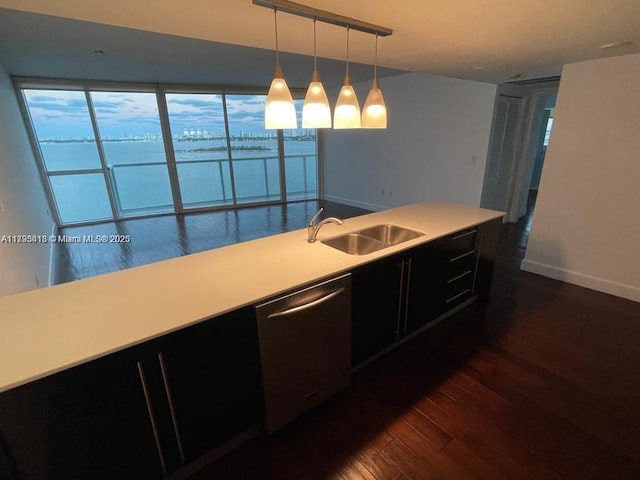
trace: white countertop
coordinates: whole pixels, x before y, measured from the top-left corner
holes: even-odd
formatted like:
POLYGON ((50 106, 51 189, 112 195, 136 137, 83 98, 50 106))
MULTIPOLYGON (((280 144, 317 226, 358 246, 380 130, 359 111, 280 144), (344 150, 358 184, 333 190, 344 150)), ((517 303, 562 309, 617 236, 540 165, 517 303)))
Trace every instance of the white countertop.
POLYGON ((332 224, 324 225, 317 236, 320 240, 381 223, 391 223, 425 232, 422 237, 363 256, 349 255, 318 242, 310 245, 306 240, 306 229, 281 234, 56 286, 0 298, 0 392, 179 329, 198 322, 272 297, 301 285, 351 270, 355 267, 443 236, 455 231, 501 217, 502 212, 444 203, 426 202, 369 214, 345 220, 342 226, 332 224))

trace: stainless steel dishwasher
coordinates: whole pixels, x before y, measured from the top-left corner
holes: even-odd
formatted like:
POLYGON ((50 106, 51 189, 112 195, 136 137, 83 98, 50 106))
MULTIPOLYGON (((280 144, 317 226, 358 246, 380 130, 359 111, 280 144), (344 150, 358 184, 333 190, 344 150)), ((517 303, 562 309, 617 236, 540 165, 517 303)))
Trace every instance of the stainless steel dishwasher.
POLYGON ((269 433, 279 428, 350 384, 351 358, 351 275, 347 274, 256 306, 266 410, 265 429, 269 433))

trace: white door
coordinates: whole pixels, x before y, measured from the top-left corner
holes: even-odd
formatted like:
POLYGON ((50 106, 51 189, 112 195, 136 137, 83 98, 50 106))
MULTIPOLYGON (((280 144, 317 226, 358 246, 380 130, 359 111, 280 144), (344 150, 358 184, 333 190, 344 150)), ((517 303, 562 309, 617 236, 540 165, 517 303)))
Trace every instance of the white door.
POLYGON ((519 137, 521 125, 521 113, 523 106, 524 98, 500 95, 497 102, 496 111, 493 127, 492 137, 486 169, 481 203, 481 207, 502 211, 508 211, 513 188, 513 178, 517 169, 519 137))

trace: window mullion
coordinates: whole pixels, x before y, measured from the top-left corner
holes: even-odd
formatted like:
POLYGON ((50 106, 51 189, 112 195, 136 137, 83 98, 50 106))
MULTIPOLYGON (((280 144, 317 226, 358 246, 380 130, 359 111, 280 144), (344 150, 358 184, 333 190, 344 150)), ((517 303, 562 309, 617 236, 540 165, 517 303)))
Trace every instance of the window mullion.
POLYGON ((284 137, 283 130, 279 129, 277 132, 278 158, 279 169, 280 185, 280 189, 281 201, 285 202, 287 201, 286 182, 285 159, 284 144, 284 137))
POLYGON ((86 100, 97 149, 108 194, 113 217, 115 219, 119 218, 120 208, 119 202, 116 198, 107 163, 103 145, 98 126, 96 116, 92 99, 88 89, 84 89, 84 92, 86 100))
MULTIPOLYGON (((231 188, 232 189, 233 205, 237 205, 236 190, 234 171, 232 156, 231 144, 229 128, 228 116, 226 98, 226 94, 222 93, 222 101, 225 127, 227 148, 229 165, 231 188)), ((224 184, 224 180, 222 177, 221 180, 224 184)))
POLYGON ((160 123, 169 177, 170 184, 174 206, 174 211, 182 214, 184 210, 178 176, 177 166, 176 162, 171 130, 165 94, 158 86, 156 89, 156 96, 160 123))

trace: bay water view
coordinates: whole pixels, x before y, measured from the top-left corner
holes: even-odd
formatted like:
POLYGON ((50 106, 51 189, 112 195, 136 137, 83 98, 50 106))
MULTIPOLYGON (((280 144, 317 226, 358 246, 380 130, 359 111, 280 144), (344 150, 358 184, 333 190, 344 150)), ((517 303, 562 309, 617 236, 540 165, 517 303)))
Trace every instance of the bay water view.
MULTIPOLYGON (((277 138, 231 139, 231 164, 228 155, 226 139, 173 140, 173 146, 182 201, 186 209, 233 204, 232 169, 235 189, 236 203, 249 203, 281 199, 277 138)), ((110 181, 122 216, 173 211, 173 201, 164 146, 162 139, 104 141, 103 145, 110 181)), ((111 212, 103 174, 87 172, 101 169, 96 143, 92 141, 44 141, 39 144, 47 171, 56 173, 49 176, 63 223, 92 219, 111 218, 111 212)), ((289 138, 284 143, 286 190, 288 199, 314 198, 317 194, 316 139, 296 140, 289 138)))
MULTIPOLYGON (((163 142, 158 98, 154 92, 24 89, 24 94, 34 132, 39 144, 43 165, 61 225, 112 219, 114 206, 116 218, 175 212, 179 201, 185 210, 284 200, 317 198, 316 130, 287 130, 282 133, 284 163, 280 164, 277 132, 264 129, 264 95, 204 93, 166 93, 163 98, 169 114, 164 118, 171 130, 171 142, 163 142), (101 143, 95 142, 95 131, 100 133, 101 143), (175 158, 175 170, 167 158, 175 158), (99 150, 104 153, 104 165, 99 150)), ((301 101, 296 100, 301 111, 301 101)))

